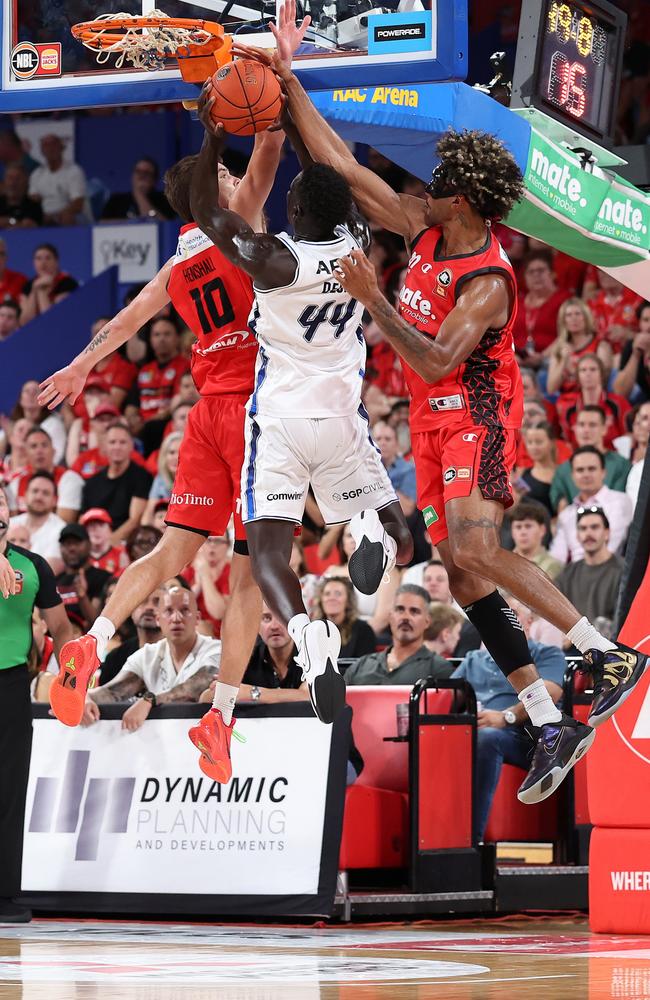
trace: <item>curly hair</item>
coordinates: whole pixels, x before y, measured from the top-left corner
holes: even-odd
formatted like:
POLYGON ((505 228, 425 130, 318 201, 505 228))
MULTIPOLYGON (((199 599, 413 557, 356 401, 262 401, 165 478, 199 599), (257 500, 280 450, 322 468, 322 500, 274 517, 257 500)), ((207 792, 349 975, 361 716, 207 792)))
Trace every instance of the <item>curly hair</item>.
POLYGON ((331 233, 337 225, 345 223, 352 210, 352 196, 350 187, 346 179, 334 169, 324 164, 316 163, 307 167, 298 178, 295 193, 300 205, 305 213, 315 221, 319 229, 325 234, 331 233))
POLYGON ((466 198, 469 204, 485 219, 504 219, 524 192, 523 176, 514 158, 502 141, 489 133, 478 130, 464 130, 460 132, 450 129, 438 141, 437 152, 443 166, 446 178, 453 189, 466 198))

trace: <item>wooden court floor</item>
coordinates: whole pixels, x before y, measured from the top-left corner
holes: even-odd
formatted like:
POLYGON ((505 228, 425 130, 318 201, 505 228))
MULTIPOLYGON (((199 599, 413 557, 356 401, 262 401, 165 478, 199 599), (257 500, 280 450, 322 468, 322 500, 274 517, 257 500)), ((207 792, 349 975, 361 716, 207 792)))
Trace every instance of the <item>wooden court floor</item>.
POLYGON ((425 1000, 439 998, 464 1000, 538 998, 545 1000, 593 1000, 597 998, 650 997, 650 938, 590 934, 585 920, 543 921, 461 922, 316 928, 257 925, 162 924, 133 922, 37 920, 24 926, 0 925, 0 1000, 227 1000, 425 1000))

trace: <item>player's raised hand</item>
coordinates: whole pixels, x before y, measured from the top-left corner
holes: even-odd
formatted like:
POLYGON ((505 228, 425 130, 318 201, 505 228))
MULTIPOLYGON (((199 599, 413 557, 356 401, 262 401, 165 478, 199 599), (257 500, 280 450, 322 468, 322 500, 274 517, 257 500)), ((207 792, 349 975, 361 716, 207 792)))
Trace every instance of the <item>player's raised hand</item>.
POLYGON ((361 250, 352 250, 349 256, 340 258, 334 271, 334 276, 348 293, 355 299, 366 306, 381 294, 378 286, 375 268, 361 250))
POLYGON ((296 22, 296 0, 286 0, 280 7, 277 26, 272 21, 269 26, 276 40, 279 59, 286 65, 290 67, 292 59, 303 40, 305 33, 311 22, 311 18, 308 14, 298 26, 296 22))
POLYGON ((216 98, 212 84, 211 79, 208 79, 202 89, 199 97, 197 111, 199 119, 205 130, 209 134, 218 141, 223 142, 225 134, 224 128, 222 123, 216 122, 212 115, 212 111, 216 98))
POLYGON ((71 364, 56 372, 39 385, 40 393, 38 397, 38 403, 42 406, 46 406, 51 410, 66 400, 74 404, 83 390, 87 376, 83 375, 71 364))

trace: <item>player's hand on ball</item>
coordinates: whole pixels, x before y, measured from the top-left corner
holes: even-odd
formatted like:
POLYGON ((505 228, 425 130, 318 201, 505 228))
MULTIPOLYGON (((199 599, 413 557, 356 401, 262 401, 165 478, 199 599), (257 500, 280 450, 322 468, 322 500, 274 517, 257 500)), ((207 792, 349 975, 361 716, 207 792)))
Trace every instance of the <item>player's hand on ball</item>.
POLYGON ((277 27, 272 21, 269 26, 276 40, 279 59, 283 64, 290 66, 292 58, 302 42, 306 31, 311 22, 311 18, 308 14, 298 26, 296 23, 296 0, 286 0, 280 7, 277 27))
POLYGON ((204 127, 205 131, 218 140, 223 140, 224 136, 224 128, 222 123, 216 123, 211 113, 216 98, 214 94, 211 80, 207 80, 203 87, 199 98, 197 111, 199 119, 204 127))
POLYGON ((353 250, 349 256, 340 258, 333 274, 346 291, 355 299, 366 305, 380 293, 375 270, 372 264, 361 250, 353 250))
POLYGON ((72 365, 68 365, 39 384, 40 393, 38 397, 38 403, 42 406, 46 406, 51 410, 67 399, 73 405, 83 390, 85 383, 85 376, 79 373, 72 365))

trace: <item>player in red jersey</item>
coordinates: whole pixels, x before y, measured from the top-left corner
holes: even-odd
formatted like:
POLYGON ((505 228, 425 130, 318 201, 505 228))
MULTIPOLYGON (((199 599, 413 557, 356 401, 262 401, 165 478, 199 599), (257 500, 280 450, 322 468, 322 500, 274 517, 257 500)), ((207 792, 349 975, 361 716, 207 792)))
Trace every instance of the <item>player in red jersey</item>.
POLYGON ((482 132, 447 132, 438 143, 439 160, 424 200, 398 194, 377 176, 357 163, 347 147, 320 116, 288 66, 276 57, 273 64, 288 93, 290 113, 313 158, 327 163, 347 177, 360 210, 371 221, 405 237, 412 251, 397 314, 380 292, 372 265, 358 252, 340 263, 338 277, 348 292, 363 303, 403 361, 411 395, 412 442, 418 481, 418 498, 431 537, 447 568, 452 592, 480 633, 485 645, 518 694, 520 702, 501 719, 496 712, 478 720, 480 725, 500 728, 529 718, 538 731, 533 764, 518 793, 523 802, 538 802, 552 793, 593 741, 594 731, 559 712, 533 664, 521 625, 496 588, 505 587, 523 603, 561 629, 582 652, 596 682, 589 722, 593 727, 611 716, 639 681, 649 658, 604 638, 554 586, 548 577, 534 564, 500 547, 500 530, 504 509, 512 504, 509 481, 523 409, 523 393, 511 336, 516 312, 516 282, 510 262, 491 232, 491 220, 506 216, 523 192, 522 176, 512 155, 498 139, 482 132))
MULTIPOLYGON (((261 597, 251 575, 243 525, 238 509, 244 446, 244 407, 253 389, 257 344, 246 325, 254 297, 250 278, 229 262, 191 221, 190 186, 197 156, 182 159, 166 175, 165 194, 183 222, 176 255, 126 308, 104 327, 72 364, 43 382, 40 399, 52 408, 68 397, 75 401, 92 366, 130 337, 171 299, 196 336, 192 359, 192 373, 201 397, 190 412, 166 521, 168 528, 152 553, 126 568, 100 617, 87 635, 63 647, 59 675, 51 687, 51 705, 60 721, 77 726, 83 715, 86 690, 112 635, 133 609, 164 581, 180 572, 194 557, 208 535, 223 535, 232 514, 235 521, 235 544, 230 577, 231 594, 222 625, 222 655, 213 708, 189 734, 201 753, 200 768, 216 781, 227 782, 231 777, 230 744, 234 722, 232 715, 238 688, 256 639, 261 613, 261 597)), ((221 165, 219 189, 228 206, 242 215, 256 231, 264 231, 262 212, 274 180, 284 135, 266 132, 256 136, 254 152, 245 177, 240 183, 221 165)), ((276 38, 287 59, 297 49, 310 20, 295 25, 295 1, 286 4, 276 38)), ((148 714, 156 699, 152 696, 141 709, 148 714)))

